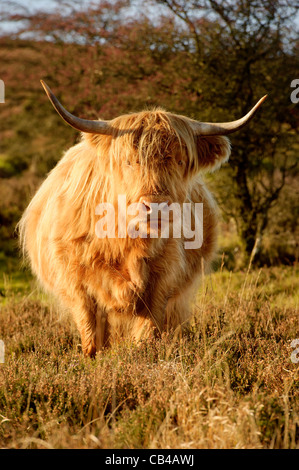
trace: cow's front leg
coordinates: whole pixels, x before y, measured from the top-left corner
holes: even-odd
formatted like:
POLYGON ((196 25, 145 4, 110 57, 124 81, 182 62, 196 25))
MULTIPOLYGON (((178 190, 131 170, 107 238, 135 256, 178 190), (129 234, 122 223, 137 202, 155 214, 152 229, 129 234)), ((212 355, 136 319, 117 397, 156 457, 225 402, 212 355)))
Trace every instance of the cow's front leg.
POLYGON ((85 299, 77 298, 72 300, 72 305, 70 305, 73 316, 81 337, 82 350, 85 356, 93 357, 96 352, 96 327, 95 304, 93 299, 85 297, 85 299))
POLYGON ((134 252, 131 252, 127 260, 127 267, 130 279, 135 289, 138 293, 140 295, 143 293, 148 281, 149 273, 148 267, 143 257, 137 257, 134 252))
POLYGON ((149 282, 146 294, 138 301, 139 306, 142 311, 142 315, 147 316, 151 323, 153 331, 160 334, 162 333, 165 322, 165 318, 166 308, 167 303, 172 291, 170 287, 167 283, 167 279, 160 277, 156 277, 150 282, 149 282))
POLYGON ((95 333, 96 341, 96 353, 100 352, 104 348, 110 345, 110 330, 109 325, 107 319, 107 313, 106 309, 98 305, 97 307, 96 316, 96 335, 95 333))
POLYGON ((166 311, 167 302, 174 294, 184 279, 185 271, 185 259, 181 244, 175 239, 169 239, 164 247, 163 256, 160 257, 153 262, 152 269, 148 277, 148 285, 145 298, 150 315, 159 333, 161 333, 165 327, 166 311))

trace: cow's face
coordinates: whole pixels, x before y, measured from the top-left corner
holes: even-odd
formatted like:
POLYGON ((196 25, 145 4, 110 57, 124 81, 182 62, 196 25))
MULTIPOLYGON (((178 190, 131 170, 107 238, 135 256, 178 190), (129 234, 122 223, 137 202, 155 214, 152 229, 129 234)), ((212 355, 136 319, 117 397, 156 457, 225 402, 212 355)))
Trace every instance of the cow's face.
POLYGON ((145 204, 153 202, 161 203, 167 200, 169 204, 173 202, 183 203, 186 198, 188 187, 189 178, 187 169, 188 165, 188 159, 186 147, 181 145, 177 139, 173 138, 164 146, 158 147, 154 145, 150 152, 145 156, 143 148, 137 146, 125 150, 123 157, 120 162, 120 166, 116 170, 123 190, 127 195, 129 202, 134 202, 145 201, 145 204))
POLYGON ((109 152, 109 161, 114 163, 111 168, 114 178, 115 190, 117 194, 126 194, 128 203, 142 202, 150 210, 150 203, 177 203, 182 204, 190 195, 194 177, 202 170, 212 170, 218 167, 229 158, 230 148, 228 138, 219 136, 207 137, 195 136, 188 122, 161 111, 153 111, 131 115, 124 118, 117 118, 114 125, 118 131, 117 135, 112 137, 109 152))
MULTIPOLYGON (((189 160, 187 148, 183 140, 161 118, 157 113, 146 113, 140 123, 137 115, 137 122, 129 122, 130 133, 121 133, 111 140, 110 155, 110 162, 113 161, 112 176, 115 197, 119 195, 125 195, 127 207, 134 205, 139 215, 139 225, 144 225, 147 234, 156 219, 158 231, 159 230, 161 219, 171 205, 175 203, 182 205, 186 199, 190 183, 188 170, 189 160)), ((130 217, 126 220, 130 224, 130 217)), ((171 215, 170 224, 172 219, 171 215)))
MULTIPOLYGON (((167 211, 173 203, 182 208, 182 204, 192 200, 192 190, 195 176, 202 170, 212 169, 228 158, 229 154, 229 141, 224 137, 196 137, 188 123, 175 118, 170 119, 166 112, 146 112, 118 118, 112 122, 116 133, 111 136, 89 136, 90 142, 97 146, 99 158, 106 160, 106 166, 112 191, 111 193, 114 206, 117 210, 119 196, 125 196, 126 208, 134 206, 133 215, 139 210, 140 217, 149 231, 149 221, 158 218, 158 226, 164 212, 168 218, 167 211)), ((171 214, 169 221, 171 226, 173 220, 171 214)), ((130 224, 130 217, 125 220, 130 224)))
POLYGON ((133 151, 130 158, 126 158, 122 163, 120 170, 123 187, 130 201, 141 201, 145 204, 149 204, 153 202, 161 203, 165 201, 169 203, 176 202, 183 203, 186 198, 188 187, 188 179, 186 174, 187 160, 186 150, 184 148, 176 147, 168 151, 162 151, 161 154, 153 154, 151 161, 147 163, 140 161, 137 155, 133 151))

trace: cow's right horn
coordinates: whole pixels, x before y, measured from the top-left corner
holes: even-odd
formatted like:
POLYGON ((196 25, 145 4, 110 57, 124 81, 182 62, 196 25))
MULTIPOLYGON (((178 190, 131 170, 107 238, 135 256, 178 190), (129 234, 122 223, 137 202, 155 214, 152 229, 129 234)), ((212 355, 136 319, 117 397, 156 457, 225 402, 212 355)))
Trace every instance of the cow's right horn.
POLYGON ((97 120, 92 120, 82 119, 77 117, 70 113, 64 108, 56 97, 51 90, 43 80, 40 81, 47 95, 53 106, 58 113, 62 118, 67 123, 74 128, 80 131, 88 133, 101 134, 111 134, 111 127, 109 121, 97 120))

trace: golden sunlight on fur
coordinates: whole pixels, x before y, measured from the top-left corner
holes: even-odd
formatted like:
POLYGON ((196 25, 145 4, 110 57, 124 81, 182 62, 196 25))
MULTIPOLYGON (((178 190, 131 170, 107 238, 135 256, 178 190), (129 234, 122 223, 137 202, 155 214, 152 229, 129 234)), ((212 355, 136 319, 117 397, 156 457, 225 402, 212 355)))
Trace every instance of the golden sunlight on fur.
MULTIPOLYGON (((163 331, 186 326, 191 314, 191 304, 199 285, 202 272, 209 270, 216 248, 216 234, 217 218, 215 202, 200 176, 201 170, 213 170, 229 159, 230 147, 227 137, 219 136, 195 136, 187 118, 156 109, 119 117, 109 122, 113 131, 108 135, 84 133, 80 142, 68 150, 43 183, 30 203, 19 224, 22 246, 34 272, 45 289, 53 293, 65 308, 70 309, 82 338, 82 347, 84 354, 91 356, 113 342, 126 339, 137 341, 163 331), (142 201, 175 203, 203 203, 203 243, 198 249, 184 249, 184 235, 180 238, 98 238, 94 229, 99 218, 95 210, 98 203, 109 202, 115 205, 119 194, 125 195, 127 204, 142 201)), ((116 229, 118 222, 116 206, 116 229)))

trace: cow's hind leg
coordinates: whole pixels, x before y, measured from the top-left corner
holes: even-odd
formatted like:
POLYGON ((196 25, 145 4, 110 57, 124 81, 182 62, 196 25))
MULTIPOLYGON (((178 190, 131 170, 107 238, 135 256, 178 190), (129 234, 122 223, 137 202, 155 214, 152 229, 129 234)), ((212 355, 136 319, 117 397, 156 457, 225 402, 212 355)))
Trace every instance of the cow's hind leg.
POLYGON ((110 310, 107 314, 104 337, 104 346, 109 346, 125 341, 132 342, 138 342, 143 339, 151 337, 155 335, 155 325, 151 318, 147 315, 121 312, 110 310))
POLYGON ((164 330, 168 331, 173 330, 179 328, 183 331, 188 326, 189 320, 192 314, 192 305, 191 305, 194 295, 195 290, 194 286, 189 286, 191 287, 185 290, 181 293, 171 297, 167 303, 165 317, 164 330))
POLYGON ((131 321, 131 326, 130 337, 134 340, 132 341, 138 342, 143 339, 147 339, 152 337, 157 333, 157 329, 155 324, 151 318, 137 315, 131 321))

